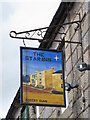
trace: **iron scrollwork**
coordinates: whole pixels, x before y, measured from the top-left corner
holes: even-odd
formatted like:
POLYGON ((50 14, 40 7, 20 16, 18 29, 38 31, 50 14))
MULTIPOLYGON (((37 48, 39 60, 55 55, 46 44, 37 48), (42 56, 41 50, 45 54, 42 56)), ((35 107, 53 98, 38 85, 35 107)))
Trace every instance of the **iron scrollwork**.
MULTIPOLYGON (((20 32, 12 31, 10 33, 10 37, 12 38, 16 38, 24 40, 24 39, 31 40, 38 40, 39 42, 43 42, 41 41, 45 42, 49 39, 45 39, 44 41, 44 36, 48 28, 53 28, 51 29, 61 27, 62 27, 64 31, 66 29, 62 26, 73 24, 77 24, 77 27, 73 29, 75 29, 75 33, 79 27, 80 29, 81 23, 84 19, 86 15, 86 13, 85 13, 82 18, 81 20, 79 17, 79 20, 71 22, 64 23, 62 24, 54 25, 47 27, 40 28, 27 31, 20 32)), ((60 36, 59 40, 55 40, 52 42, 62 42, 62 38, 61 35, 65 35, 64 36, 65 38, 66 34, 67 33, 63 32, 62 33, 60 32, 57 33, 60 34, 60 36)), ((76 42, 70 41, 66 41, 65 39, 65 42, 70 43, 78 44, 82 45, 82 41, 78 42, 74 41, 76 42)), ((81 15, 79 14, 78 14, 79 16, 81 15)))
POLYGON ((46 32, 48 27, 44 27, 46 28, 42 28, 33 30, 20 32, 12 31, 10 33, 10 37, 13 38, 23 39, 34 40, 42 41, 46 32))

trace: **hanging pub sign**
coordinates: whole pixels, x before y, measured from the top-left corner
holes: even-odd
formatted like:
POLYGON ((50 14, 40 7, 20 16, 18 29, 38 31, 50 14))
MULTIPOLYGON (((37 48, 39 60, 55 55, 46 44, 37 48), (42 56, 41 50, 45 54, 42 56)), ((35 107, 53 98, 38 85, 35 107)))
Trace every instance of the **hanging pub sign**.
POLYGON ((21 104, 35 105, 40 106, 58 106, 65 107, 66 105, 65 94, 64 77, 63 55, 62 51, 50 50, 46 50, 34 48, 20 47, 21 71, 21 104))

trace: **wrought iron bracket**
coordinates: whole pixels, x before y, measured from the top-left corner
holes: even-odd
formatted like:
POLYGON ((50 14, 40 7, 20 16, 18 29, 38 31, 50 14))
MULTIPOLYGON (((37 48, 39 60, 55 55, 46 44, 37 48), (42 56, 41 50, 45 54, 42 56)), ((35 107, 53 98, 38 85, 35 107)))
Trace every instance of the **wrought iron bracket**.
MULTIPOLYGON (((38 40, 40 42, 47 42, 48 39, 43 40, 45 39, 43 39, 46 32, 48 28, 52 28, 59 27, 59 26, 63 28, 65 28, 62 26, 73 24, 77 24, 77 28, 75 30, 79 29, 78 28, 81 24, 81 23, 85 17, 86 15, 85 13, 82 19, 78 18, 80 19, 77 21, 69 22, 57 25, 55 25, 47 27, 40 28, 26 31, 21 32, 11 31, 10 33, 10 37, 13 38, 20 39, 25 40, 23 39, 28 40, 38 40)), ((82 41, 78 42, 69 41, 65 41, 65 43, 71 43, 78 44, 82 44, 82 41)), ((61 41, 59 40, 54 40, 54 42, 62 42, 62 39, 61 41)), ((59 34, 63 34, 66 35, 66 33, 60 33, 59 31, 59 34)))
POLYGON ((40 41, 43 40, 43 36, 44 38, 43 34, 47 31, 48 27, 43 27, 45 28, 40 28, 27 31, 20 32, 12 31, 10 33, 10 37, 13 38, 21 39, 32 40, 36 40, 40 41), (42 38, 37 38, 37 36, 40 36, 42 38))

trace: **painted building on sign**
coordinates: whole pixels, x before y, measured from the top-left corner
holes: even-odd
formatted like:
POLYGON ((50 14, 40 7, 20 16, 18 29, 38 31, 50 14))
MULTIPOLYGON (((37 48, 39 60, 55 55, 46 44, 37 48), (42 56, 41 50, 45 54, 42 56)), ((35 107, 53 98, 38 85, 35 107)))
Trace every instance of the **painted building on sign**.
MULTIPOLYGON (((48 49, 63 50, 64 54, 64 59, 65 67, 64 65, 65 73, 65 82, 68 82, 69 84, 76 83, 78 84, 78 88, 71 89, 68 93, 66 90, 66 108, 58 107, 52 107, 40 106, 42 107, 34 106, 28 106, 29 112, 28 117, 31 118, 48 118, 46 119, 55 118, 75 118, 76 120, 79 118, 90 118, 90 71, 88 70, 82 72, 78 71, 77 66, 78 63, 82 62, 82 58, 85 63, 90 64, 90 1, 86 2, 84 0, 81 2, 77 2, 79 1, 73 2, 61 2, 59 7, 56 12, 43 39, 48 40, 45 42, 41 41, 39 48, 48 49), (74 21, 80 21, 79 14, 81 18, 85 18, 80 22, 81 26, 81 30, 80 32, 80 27, 78 22, 74 24, 74 21), (81 46, 79 43, 81 39, 82 41, 82 49, 81 51, 81 46), (72 24, 66 24, 64 23, 69 23, 72 22, 72 24), (55 27, 50 27, 52 26, 57 26, 55 27), (70 42, 65 42, 65 41, 69 41, 70 42), (77 42, 77 44, 74 43, 77 42), (62 33, 64 34, 59 34, 62 33)), ((52 83, 54 89, 55 89, 54 93, 58 89, 62 90, 62 82, 57 80, 60 77, 62 80, 62 74, 58 74, 58 72, 53 70, 52 75, 52 83), (58 86, 58 81, 59 83, 61 82, 61 86, 58 86)), ((45 84, 43 79, 42 78, 43 73, 44 75, 45 77, 45 71, 42 73, 41 71, 37 71, 35 72, 37 73, 33 74, 32 75, 30 79, 35 79, 35 74, 37 75, 37 80, 36 85, 41 84, 46 87, 50 87, 50 85, 45 84)), ((9 119, 11 114, 13 114, 14 117, 18 118, 20 110, 19 111, 17 116, 14 116, 13 112, 11 112, 11 110, 12 106, 16 103, 14 103, 10 108, 10 109, 7 115, 9 119)), ((35 81, 30 80, 30 84, 33 84, 35 81)), ((18 111, 15 109, 14 113, 18 111)), ((22 105, 21 108, 23 109, 22 105)), ((14 107, 13 107, 13 111, 14 109, 14 107)), ((24 110, 26 109, 25 107, 24 110)))
POLYGON ((51 88, 52 89, 59 91, 63 91, 62 87, 63 88, 62 73, 62 71, 58 70, 60 71, 55 72, 54 67, 50 68, 52 69, 41 71, 40 73, 38 70, 34 73, 36 74, 31 74, 30 77, 30 85, 33 86, 40 88, 47 89, 51 88))
POLYGON ((54 90, 58 91, 63 92, 63 86, 62 75, 62 71, 59 70, 59 71, 54 72, 52 75, 52 84, 54 85, 52 85, 54 90))
POLYGON ((42 71, 40 73, 38 70, 34 73, 36 74, 31 74, 30 77, 30 85, 41 86, 43 88, 52 88, 52 73, 55 72, 54 68, 52 67, 51 69, 42 71))

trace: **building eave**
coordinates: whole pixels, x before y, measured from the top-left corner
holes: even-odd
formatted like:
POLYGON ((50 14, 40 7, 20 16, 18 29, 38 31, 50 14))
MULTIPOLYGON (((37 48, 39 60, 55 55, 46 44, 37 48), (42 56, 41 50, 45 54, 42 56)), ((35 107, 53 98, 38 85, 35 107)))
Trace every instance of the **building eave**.
POLYGON ((39 47, 40 48, 44 48, 49 49, 52 43, 56 36, 58 31, 61 27, 60 24, 64 23, 65 18, 66 18, 68 13, 67 12, 67 8, 69 11, 72 7, 74 3, 72 2, 61 2, 61 3, 54 16, 50 24, 48 29, 47 30, 45 35, 43 39, 47 41, 46 42, 42 42, 39 47), (58 27, 55 27, 56 25, 58 27), (53 25, 54 27, 52 27, 53 25))
POLYGON ((19 88, 13 101, 11 105, 9 110, 8 111, 7 116, 6 114, 6 119, 14 118, 13 117, 13 115, 14 111, 18 111, 16 110, 21 107, 20 102, 20 88, 19 88))

